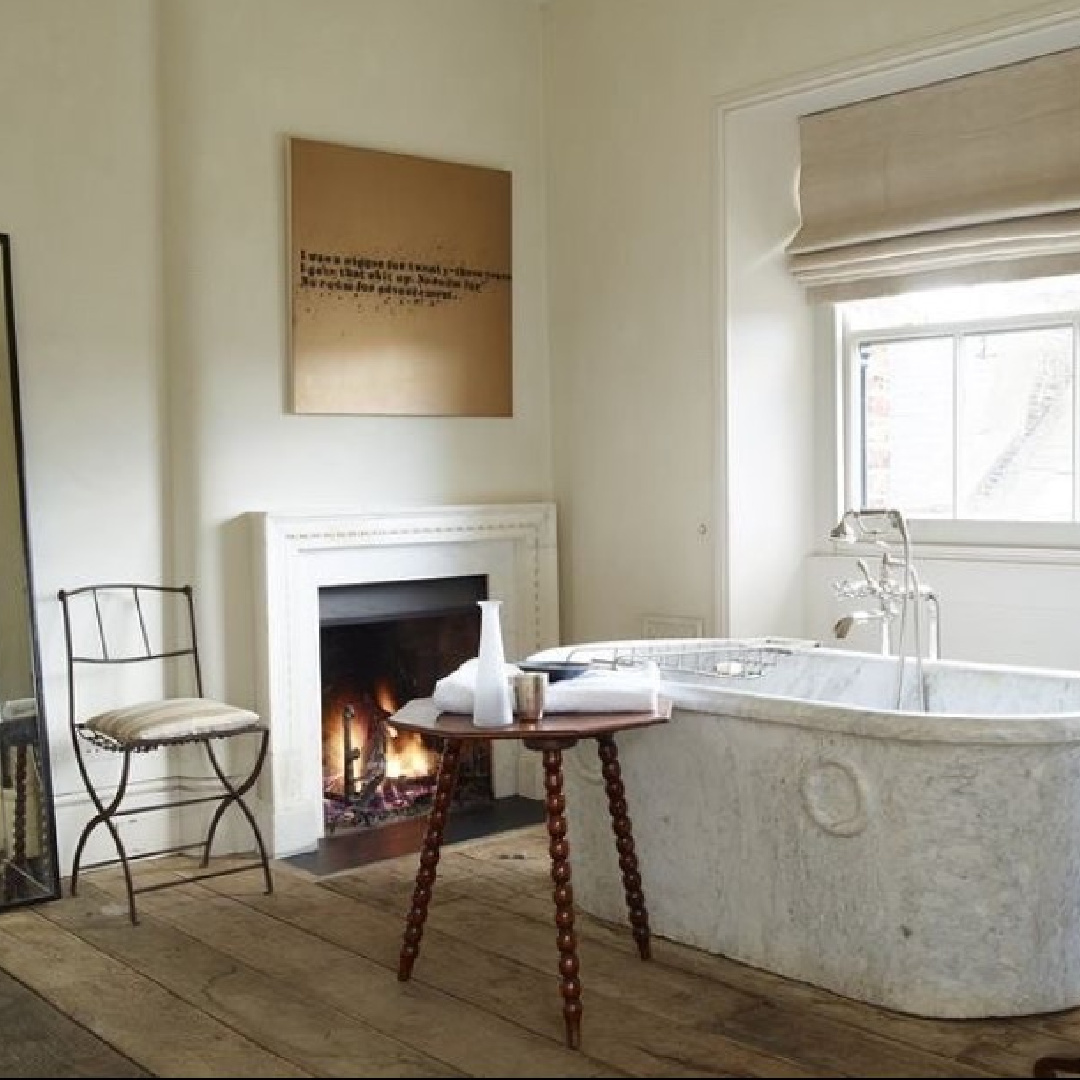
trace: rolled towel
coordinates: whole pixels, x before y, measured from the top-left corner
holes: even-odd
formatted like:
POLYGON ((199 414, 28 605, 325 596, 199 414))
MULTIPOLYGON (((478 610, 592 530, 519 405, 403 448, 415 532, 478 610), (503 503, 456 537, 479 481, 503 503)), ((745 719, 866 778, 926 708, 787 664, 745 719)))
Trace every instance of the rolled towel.
MULTIPOLYGON (((455 713, 472 714, 474 705, 474 693, 478 658, 471 658, 451 673, 437 681, 432 695, 436 705, 443 711, 455 713)), ((515 665, 505 664, 505 672, 508 680, 521 671, 515 665)))
POLYGON ((655 663, 641 668, 618 670, 592 670, 573 678, 561 680, 549 686, 546 698, 545 712, 557 713, 598 712, 657 712, 659 704, 659 674, 655 663))
MULTIPOLYGON (((659 704, 659 673, 654 663, 641 668, 608 671, 604 670, 588 671, 577 677, 552 683, 547 688, 544 711, 550 713, 627 712, 655 712, 659 704)), ((472 714, 477 661, 474 657, 436 683, 432 699, 441 711, 465 714, 472 714)), ((506 664, 507 679, 521 672, 515 665, 506 664)))

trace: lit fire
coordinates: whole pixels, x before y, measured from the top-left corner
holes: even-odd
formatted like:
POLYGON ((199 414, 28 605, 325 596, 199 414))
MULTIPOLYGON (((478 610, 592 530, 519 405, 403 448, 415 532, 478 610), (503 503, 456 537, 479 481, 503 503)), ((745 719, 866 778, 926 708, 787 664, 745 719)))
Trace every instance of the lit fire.
POLYGON ((437 753, 423 745, 422 736, 415 732, 398 732, 387 724, 388 743, 387 752, 386 775, 388 779, 407 778, 431 776, 437 771, 438 763, 437 753))
POLYGON ((398 710, 399 704, 396 699, 392 688, 386 679, 382 679, 376 684, 375 691, 375 699, 377 707, 384 712, 386 716, 390 716, 398 710))
POLYGON ((414 732, 401 732, 385 722, 399 707, 389 681, 380 679, 371 693, 357 695, 350 701, 339 700, 328 702, 323 724, 323 764, 324 790, 326 794, 339 797, 346 795, 345 757, 351 748, 356 764, 354 776, 359 776, 368 763, 376 733, 376 725, 384 724, 385 743, 383 749, 385 756, 384 781, 431 777, 438 769, 438 752, 424 745, 422 735, 414 732))

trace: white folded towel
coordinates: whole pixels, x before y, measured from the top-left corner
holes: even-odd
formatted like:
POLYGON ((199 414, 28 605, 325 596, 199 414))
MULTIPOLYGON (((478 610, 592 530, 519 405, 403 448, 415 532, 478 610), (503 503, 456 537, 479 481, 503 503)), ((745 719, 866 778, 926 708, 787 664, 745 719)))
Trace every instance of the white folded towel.
MULTIPOLYGON (((442 711, 455 713, 472 714, 474 705, 474 691, 478 661, 476 657, 464 662, 459 668, 437 681, 432 697, 436 704, 442 711)), ((505 672, 508 680, 521 671, 512 664, 505 664, 505 672)))
MULTIPOLYGON (((654 664, 639 669, 608 671, 601 670, 587 671, 579 676, 550 683, 547 689, 544 713, 629 712, 657 711, 659 703, 659 674, 654 664)), ((443 712, 472 714, 477 661, 474 657, 436 683, 432 699, 443 712)), ((520 673, 521 669, 511 664, 505 664, 507 678, 520 673)))

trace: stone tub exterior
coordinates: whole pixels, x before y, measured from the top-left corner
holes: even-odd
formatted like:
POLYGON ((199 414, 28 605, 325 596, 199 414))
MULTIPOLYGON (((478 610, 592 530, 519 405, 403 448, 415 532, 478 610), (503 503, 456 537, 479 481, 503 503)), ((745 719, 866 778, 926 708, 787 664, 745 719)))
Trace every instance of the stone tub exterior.
MULTIPOLYGON (((915 671, 908 668, 904 708, 896 710, 897 660, 816 646, 795 646, 760 678, 664 677, 663 690, 674 702, 672 722, 619 737, 619 751, 653 933, 869 1003, 920 1016, 966 1018, 1051 1012, 1080 1005, 1080 673, 925 661, 929 712, 916 711, 915 671)), ((588 742, 567 753, 566 778, 575 900, 580 910, 623 923, 626 915, 595 746, 588 742)))

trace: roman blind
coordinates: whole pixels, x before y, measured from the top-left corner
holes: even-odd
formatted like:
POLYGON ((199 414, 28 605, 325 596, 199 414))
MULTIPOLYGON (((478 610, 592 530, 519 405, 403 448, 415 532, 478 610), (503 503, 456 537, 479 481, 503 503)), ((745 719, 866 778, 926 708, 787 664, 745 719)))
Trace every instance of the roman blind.
POLYGON ((787 248, 793 273, 819 299, 842 299, 885 294, 923 286, 1080 272, 1080 49, 1070 49, 801 117, 799 195, 801 226, 787 248))

